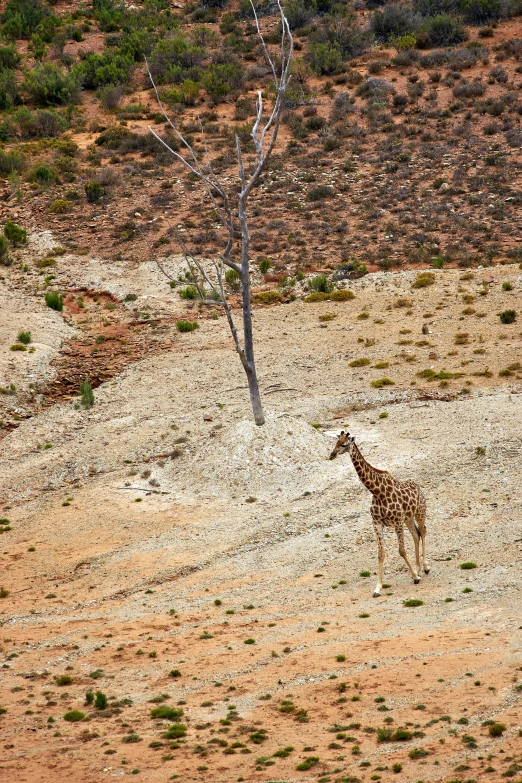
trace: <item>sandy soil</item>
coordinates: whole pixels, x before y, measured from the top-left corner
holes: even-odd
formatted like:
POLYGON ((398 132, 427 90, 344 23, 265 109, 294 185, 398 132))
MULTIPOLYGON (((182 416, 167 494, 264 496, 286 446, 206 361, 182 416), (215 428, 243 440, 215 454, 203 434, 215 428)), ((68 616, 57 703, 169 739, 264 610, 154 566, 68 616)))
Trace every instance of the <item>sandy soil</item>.
POLYGON ((15 378, 19 395, 2 395, 3 414, 16 426, 2 441, 0 507, 11 528, 2 534, 2 586, 9 593, 0 600, 2 667, 0 775, 7 780, 49 783, 70 775, 85 783, 133 774, 149 781, 398 781, 501 780, 522 778, 520 685, 522 681, 520 593, 522 402, 519 368, 498 375, 521 360, 520 320, 502 326, 497 313, 507 308, 521 312, 522 275, 515 265, 475 271, 471 279, 452 269, 434 273, 437 281, 426 289, 411 289, 417 272, 378 273, 349 284, 356 296, 351 302, 293 303, 255 311, 258 366, 268 421, 262 429, 251 424, 244 380, 222 318, 201 320, 198 332, 178 335, 173 322, 184 306, 152 266, 136 265, 123 287, 117 265, 69 256, 54 269, 62 290, 89 286, 121 298, 130 290, 143 291, 139 300, 104 314, 111 319, 149 309, 148 351, 95 390, 96 404, 90 411, 75 408, 76 397, 33 409, 23 396, 33 373, 44 379, 58 370, 51 353, 73 332, 96 335, 102 321, 102 307, 89 299, 86 325, 68 305, 63 317, 42 307, 42 289, 26 290, 23 308, 11 295, 17 284, 15 268, 3 282, 0 322, 2 387, 15 378), (432 572, 414 587, 391 537, 387 538, 384 597, 372 599, 377 554, 369 517, 370 496, 359 482, 348 457, 326 460, 341 426, 349 427, 370 463, 420 483, 428 499, 428 553, 432 572), (35 353, 8 351, 18 328, 32 329, 35 353), (150 711, 160 704, 185 711, 176 721, 153 718, 150 711), (100 690, 109 698, 106 709, 84 706, 86 692, 100 690), (460 375, 431 381, 416 374, 427 368, 460 375), (411 732, 379 742, 378 728, 411 732), (187 727, 179 738, 164 736, 173 721, 187 727), (75 724, 63 719, 68 710, 81 710, 86 718, 75 724), (502 735, 493 738, 485 721, 503 723, 502 735), (463 315, 465 294, 475 297, 474 312, 463 315), (370 383, 386 375, 395 384, 376 389, 370 383), (412 597, 424 601, 417 607, 403 606, 412 597), (161 338, 166 347, 155 353, 154 341, 161 338), (350 367, 359 358, 369 358, 370 364, 350 367))

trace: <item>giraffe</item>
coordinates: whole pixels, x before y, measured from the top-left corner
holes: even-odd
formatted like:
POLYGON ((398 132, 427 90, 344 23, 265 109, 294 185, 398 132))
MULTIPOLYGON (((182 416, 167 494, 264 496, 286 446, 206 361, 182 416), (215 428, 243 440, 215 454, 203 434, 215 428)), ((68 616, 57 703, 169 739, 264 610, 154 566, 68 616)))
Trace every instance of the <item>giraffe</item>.
POLYGON ((378 546, 378 582, 373 595, 377 598, 381 595, 385 554, 383 539, 383 530, 385 526, 395 529, 399 545, 399 552, 408 566, 416 585, 420 582, 419 538, 422 543, 422 556, 424 573, 428 574, 430 570, 426 558, 425 538, 426 534, 426 503, 424 495, 417 484, 412 481, 398 481, 387 472, 371 466, 364 458, 355 442, 355 438, 342 430, 335 446, 328 459, 333 460, 339 454, 349 453, 354 467, 362 483, 373 495, 371 513, 378 546), (404 541, 404 525, 408 528, 413 538, 416 558, 416 571, 412 566, 407 556, 404 541))

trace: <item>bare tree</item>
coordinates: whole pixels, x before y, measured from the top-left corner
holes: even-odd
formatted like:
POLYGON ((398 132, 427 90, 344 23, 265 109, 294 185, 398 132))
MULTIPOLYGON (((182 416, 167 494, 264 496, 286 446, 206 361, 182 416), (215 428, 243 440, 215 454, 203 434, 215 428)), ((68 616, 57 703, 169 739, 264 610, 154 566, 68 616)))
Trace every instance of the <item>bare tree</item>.
POLYGON ((248 222, 248 200, 262 173, 274 148, 278 134, 285 95, 290 78, 290 68, 293 50, 293 41, 289 25, 282 8, 280 0, 277 0, 281 21, 281 37, 279 49, 279 61, 277 65, 270 53, 263 37, 254 5, 251 0, 257 31, 272 74, 275 96, 271 110, 265 113, 262 92, 257 91, 256 115, 251 134, 256 154, 249 160, 245 159, 240 140, 236 133, 235 142, 238 166, 239 193, 229 192, 215 174, 210 159, 201 122, 200 127, 205 152, 204 160, 199 159, 193 148, 178 130, 164 109, 156 86, 147 64, 148 73, 154 88, 159 106, 168 124, 181 144, 180 152, 176 151, 149 126, 150 132, 191 172, 197 176, 213 206, 219 213, 226 232, 225 246, 219 257, 213 261, 213 275, 209 273, 202 261, 190 253, 178 233, 180 242, 201 300, 209 302, 207 288, 211 291, 212 304, 219 303, 224 309, 234 343, 247 377, 254 419, 257 426, 265 423, 254 357, 251 303, 249 251, 250 241, 248 222), (225 291, 225 267, 234 270, 239 277, 242 303, 243 334, 241 339, 234 322, 233 316, 225 291), (234 222, 237 217, 241 233, 238 239, 240 251, 240 264, 233 260, 233 252, 236 241, 234 222))

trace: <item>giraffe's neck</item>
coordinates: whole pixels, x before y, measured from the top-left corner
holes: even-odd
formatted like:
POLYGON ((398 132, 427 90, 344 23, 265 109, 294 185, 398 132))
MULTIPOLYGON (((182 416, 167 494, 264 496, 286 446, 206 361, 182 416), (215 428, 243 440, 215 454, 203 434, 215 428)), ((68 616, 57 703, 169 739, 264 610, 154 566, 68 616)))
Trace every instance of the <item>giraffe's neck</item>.
POLYGON ((373 494, 377 494, 380 488, 385 482, 385 478, 386 474, 373 468, 364 458, 356 445, 354 443, 350 451, 350 455, 352 462, 361 482, 373 494))

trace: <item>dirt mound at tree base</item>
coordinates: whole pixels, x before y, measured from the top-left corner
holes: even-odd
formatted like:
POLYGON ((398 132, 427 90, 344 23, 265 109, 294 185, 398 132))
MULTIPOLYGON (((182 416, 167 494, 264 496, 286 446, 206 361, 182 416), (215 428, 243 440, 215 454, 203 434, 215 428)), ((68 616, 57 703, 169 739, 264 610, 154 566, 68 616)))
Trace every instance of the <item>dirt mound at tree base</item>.
POLYGON ((276 491, 291 495, 318 489, 318 474, 321 487, 331 479, 330 471, 323 471, 333 441, 318 432, 306 422, 285 414, 267 413, 265 426, 259 427, 251 420, 246 419, 234 424, 226 431, 217 431, 205 441, 198 444, 197 452, 188 459, 181 457, 169 463, 162 477, 162 484, 180 480, 211 494, 244 493, 258 497, 269 496, 276 491))

